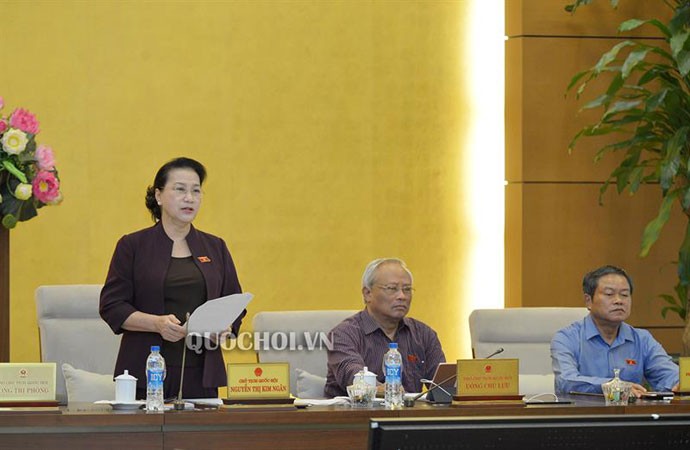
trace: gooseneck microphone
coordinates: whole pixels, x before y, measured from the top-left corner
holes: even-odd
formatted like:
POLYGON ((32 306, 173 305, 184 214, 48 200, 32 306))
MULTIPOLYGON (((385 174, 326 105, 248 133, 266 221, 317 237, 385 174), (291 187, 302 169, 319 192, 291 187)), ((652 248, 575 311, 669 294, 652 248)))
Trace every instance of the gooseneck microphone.
POLYGON ((501 348, 496 349, 494 352, 484 358, 484 359, 488 359, 493 357, 494 356, 503 352, 504 352, 504 348, 501 347, 501 348))
POLYGON ((456 374, 455 374, 437 383, 436 384, 433 380, 423 379, 420 380, 421 382, 431 384, 431 388, 429 388, 426 392, 422 392, 416 395, 412 398, 404 399, 404 405, 407 407, 413 407, 416 401, 424 395, 436 390, 439 389, 448 395, 448 396, 452 397, 452 394, 442 387, 446 383, 456 378, 456 374))
MULTIPOLYGON (((455 374, 437 383, 432 380, 422 379, 421 382, 428 383, 432 386, 426 392, 422 392, 409 399, 404 399, 404 405, 407 407, 413 407, 416 401, 424 395, 429 393, 437 389, 439 389, 452 398, 452 395, 442 386, 445 384, 456 378, 457 374, 455 374)), ((505 351, 503 347, 497 349, 493 352, 483 359, 489 359, 505 351)))
POLYGON ((185 334, 182 359, 182 363, 179 388, 178 395, 177 399, 173 403, 174 410, 185 410, 185 403, 182 399, 184 372, 186 355, 188 327, 189 323, 190 313, 188 312, 186 313, 185 334))

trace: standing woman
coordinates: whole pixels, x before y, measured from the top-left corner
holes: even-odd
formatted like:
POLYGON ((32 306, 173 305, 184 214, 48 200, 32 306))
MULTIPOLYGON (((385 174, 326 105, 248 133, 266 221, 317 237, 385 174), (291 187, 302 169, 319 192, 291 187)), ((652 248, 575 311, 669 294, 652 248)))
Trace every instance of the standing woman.
MULTIPOLYGON (((169 161, 158 170, 153 185, 148 187, 145 201, 155 223, 152 227, 123 236, 117 243, 100 299, 100 314, 116 334, 123 334, 115 368, 115 375, 122 374, 126 368, 137 380, 137 399, 146 398, 146 360, 152 345, 159 345, 168 367, 164 387, 164 398, 176 397, 179 389, 183 348, 185 344, 185 316, 208 300, 241 292, 236 270, 227 246, 221 238, 199 231, 191 225, 200 208, 203 196, 202 185, 207 174, 203 164, 189 158, 181 157, 169 161)), ((226 376, 222 353, 217 345, 207 347, 199 354, 188 350, 186 357, 183 398, 217 398, 219 386, 226 386, 226 376)), ((231 327, 231 333, 237 335, 245 310, 231 327)))

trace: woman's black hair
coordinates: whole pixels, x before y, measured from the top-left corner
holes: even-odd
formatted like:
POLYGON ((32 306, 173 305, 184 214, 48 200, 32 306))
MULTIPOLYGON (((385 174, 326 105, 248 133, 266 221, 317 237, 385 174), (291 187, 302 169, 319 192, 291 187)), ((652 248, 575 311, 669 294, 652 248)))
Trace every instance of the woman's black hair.
POLYGON ((145 205, 150 212, 153 220, 155 222, 161 219, 161 208, 156 199, 155 194, 156 189, 162 190, 168 181, 168 176, 170 171, 176 169, 190 169, 196 172, 202 186, 206 176, 206 169, 201 163, 193 159, 185 157, 179 157, 169 161, 162 166, 156 174, 153 185, 147 188, 145 199, 145 205))

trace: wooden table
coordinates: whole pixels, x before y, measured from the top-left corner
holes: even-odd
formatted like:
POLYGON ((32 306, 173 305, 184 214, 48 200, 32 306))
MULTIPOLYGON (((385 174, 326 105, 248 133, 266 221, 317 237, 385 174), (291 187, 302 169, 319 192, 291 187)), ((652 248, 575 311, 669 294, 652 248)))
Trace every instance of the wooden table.
POLYGON ((164 414, 147 414, 143 412, 113 412, 109 406, 99 406, 85 405, 73 408, 47 408, 42 412, 38 409, 33 410, 17 408, 12 411, 0 408, 0 449, 96 449, 135 449, 150 450, 163 448, 163 436, 164 414))
POLYGON ((198 450, 228 448, 272 449, 276 448, 323 449, 358 449, 367 447, 369 419, 374 418, 478 416, 527 416, 654 414, 690 414, 690 403, 640 402, 629 406, 609 407, 603 406, 603 399, 578 398, 570 405, 519 406, 513 405, 489 406, 432 406, 418 401, 416 407, 393 411, 382 409, 353 409, 349 407, 313 407, 306 409, 203 410, 147 414, 143 411, 111 411, 109 406, 75 405, 65 408, 41 411, 0 411, 0 449, 48 449, 53 448, 76 449, 155 449, 198 450))

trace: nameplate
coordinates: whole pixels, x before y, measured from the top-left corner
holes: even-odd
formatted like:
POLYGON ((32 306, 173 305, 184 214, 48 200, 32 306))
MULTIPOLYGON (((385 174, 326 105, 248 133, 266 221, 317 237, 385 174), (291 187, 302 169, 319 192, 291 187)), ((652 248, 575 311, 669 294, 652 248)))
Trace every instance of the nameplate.
POLYGON ((679 357, 679 374, 680 380, 679 387, 679 391, 685 393, 690 392, 690 357, 679 357))
POLYGON ((229 399, 233 400, 242 399, 266 399, 289 398, 290 392, 289 363, 229 363, 227 366, 228 386, 227 390, 229 399))
POLYGON ((24 402, 47 401, 55 401, 56 369, 56 363, 0 363, 0 402, 24 402))
POLYGON ((473 359, 469 360, 457 360, 457 396, 516 395, 519 393, 519 364, 518 359, 473 359))

